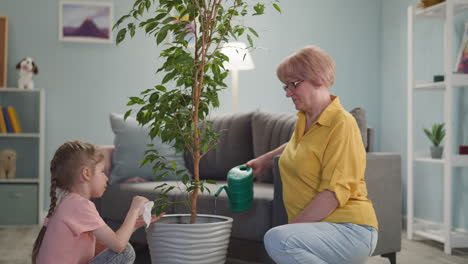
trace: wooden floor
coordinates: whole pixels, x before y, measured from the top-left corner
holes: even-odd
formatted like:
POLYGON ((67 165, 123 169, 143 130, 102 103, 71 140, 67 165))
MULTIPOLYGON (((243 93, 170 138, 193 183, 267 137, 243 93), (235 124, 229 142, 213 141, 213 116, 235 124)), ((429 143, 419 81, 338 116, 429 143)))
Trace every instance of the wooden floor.
MULTIPOLYGON (((402 251, 397 254, 397 263, 402 264, 412 264, 416 263, 433 264, 464 264, 468 263, 468 249, 455 249, 453 255, 446 255, 443 251, 443 245, 439 243, 427 240, 417 239, 412 241, 406 240, 406 234, 403 234, 402 247, 402 251)), ((35 239, 40 229, 37 227, 24 227, 10 228, 0 228, 0 264, 30 264, 31 249, 35 239)), ((376 256, 369 259, 366 264, 388 264, 389 260, 376 256)), ((230 260, 228 264, 254 264, 250 263, 230 260)))

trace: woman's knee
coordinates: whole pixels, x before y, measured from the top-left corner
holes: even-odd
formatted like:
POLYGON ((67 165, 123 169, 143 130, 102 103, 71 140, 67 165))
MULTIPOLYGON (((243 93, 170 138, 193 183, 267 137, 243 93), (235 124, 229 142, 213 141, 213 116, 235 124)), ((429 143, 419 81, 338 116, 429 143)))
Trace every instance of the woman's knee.
POLYGON ((274 228, 273 228, 268 231, 267 232, 264 237, 264 241, 265 249, 269 252, 278 251, 282 251, 284 248, 283 241, 286 239, 284 230, 283 226, 279 226, 274 228))

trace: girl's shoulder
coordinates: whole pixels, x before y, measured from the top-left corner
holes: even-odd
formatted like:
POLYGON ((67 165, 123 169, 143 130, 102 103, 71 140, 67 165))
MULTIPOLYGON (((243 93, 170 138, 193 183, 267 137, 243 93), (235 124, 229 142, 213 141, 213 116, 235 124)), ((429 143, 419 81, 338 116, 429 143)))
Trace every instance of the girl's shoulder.
POLYGON ((63 198, 58 207, 62 207, 67 208, 71 210, 76 210, 76 207, 90 207, 95 208, 95 207, 94 203, 90 201, 90 200, 83 197, 76 193, 69 193, 68 195, 63 198))

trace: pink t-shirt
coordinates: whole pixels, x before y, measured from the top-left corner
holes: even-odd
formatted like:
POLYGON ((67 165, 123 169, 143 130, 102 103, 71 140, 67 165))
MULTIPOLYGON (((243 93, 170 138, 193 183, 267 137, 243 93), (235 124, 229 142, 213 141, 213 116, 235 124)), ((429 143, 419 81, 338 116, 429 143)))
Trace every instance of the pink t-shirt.
POLYGON ((83 264, 87 263, 94 257, 95 251, 95 237, 92 232, 106 224, 100 216, 93 202, 75 193, 71 193, 62 199, 49 221, 47 228, 37 259, 37 264, 61 264, 65 263, 72 264, 83 264))

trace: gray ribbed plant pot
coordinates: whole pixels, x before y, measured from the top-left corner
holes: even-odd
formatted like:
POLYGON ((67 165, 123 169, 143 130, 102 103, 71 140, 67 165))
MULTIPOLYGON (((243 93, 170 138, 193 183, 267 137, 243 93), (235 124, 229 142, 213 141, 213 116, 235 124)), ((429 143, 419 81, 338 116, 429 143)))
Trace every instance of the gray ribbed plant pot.
POLYGON ((434 159, 440 159, 442 158, 443 150, 443 146, 439 146, 437 147, 431 146, 430 151, 431 149, 431 157, 434 159))
POLYGON ((213 215, 206 215, 198 214, 197 219, 195 224, 189 224, 190 218, 190 214, 174 214, 172 215, 166 215, 157 222, 150 225, 147 231, 147 238, 152 264, 216 264, 225 263, 233 219, 228 217, 213 215))

